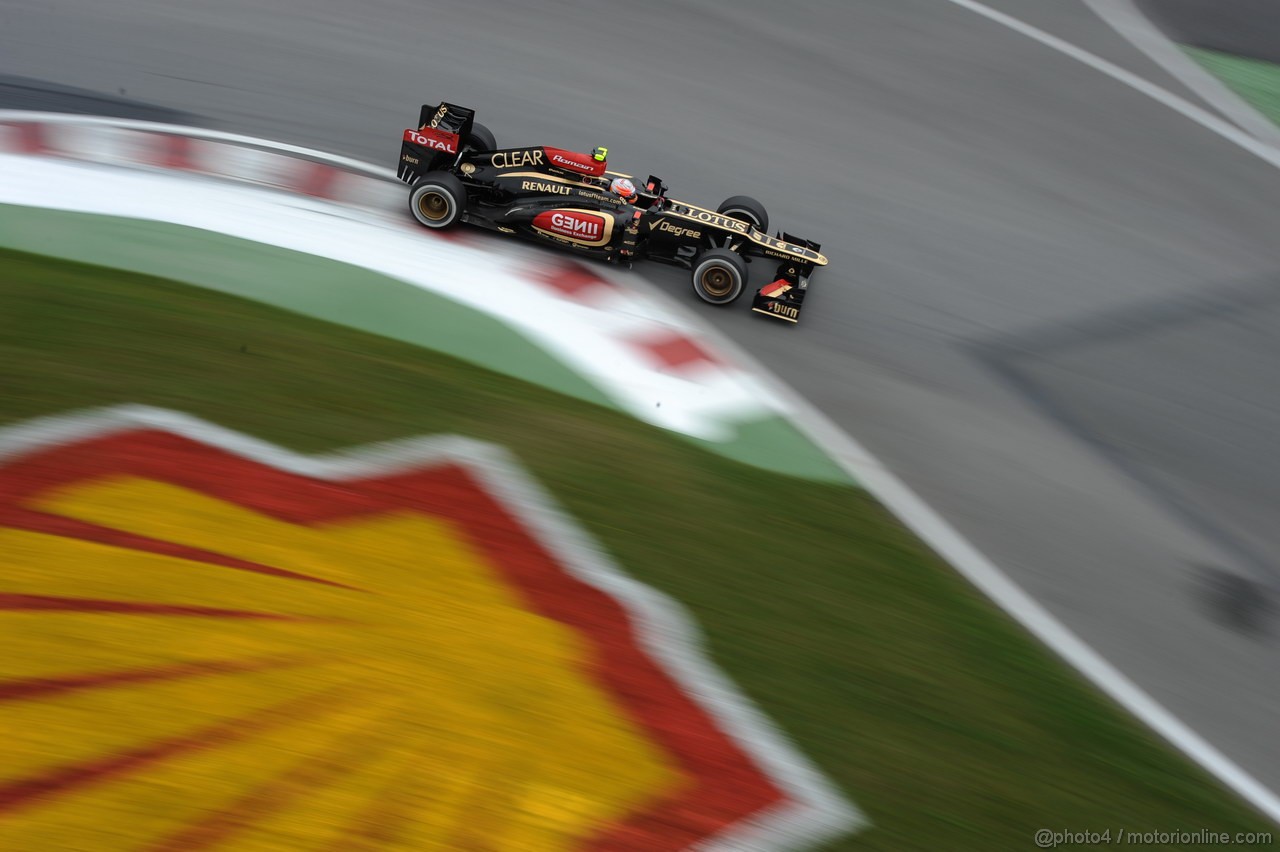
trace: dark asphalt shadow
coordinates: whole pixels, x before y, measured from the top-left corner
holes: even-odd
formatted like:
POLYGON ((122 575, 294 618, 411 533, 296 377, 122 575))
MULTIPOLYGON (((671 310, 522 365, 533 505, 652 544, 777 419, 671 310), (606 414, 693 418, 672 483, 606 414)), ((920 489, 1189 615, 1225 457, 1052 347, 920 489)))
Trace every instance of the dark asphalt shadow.
POLYGON ((1280 488, 1269 465, 1280 430, 1280 386, 1269 379, 1280 369, 1280 292, 1277 274, 1219 283, 1174 297, 1162 297, 990 339, 973 340, 965 349, 1049 417, 1127 475, 1183 525, 1215 543, 1244 574, 1196 565, 1196 596, 1216 621, 1245 633, 1261 634, 1269 621, 1274 591, 1280 588, 1280 533, 1273 522, 1280 509, 1280 488))
POLYGON ((0 75, 0 108, 99 116, 187 125, 202 126, 206 123, 190 113, 127 99, 123 91, 117 96, 85 89, 65 86, 41 80, 11 75, 0 75))
POLYGON ((1210 617, 1222 625, 1254 638, 1262 638, 1272 634, 1275 605, 1274 590, 1262 583, 1234 572, 1211 566, 1193 565, 1196 592, 1210 617))

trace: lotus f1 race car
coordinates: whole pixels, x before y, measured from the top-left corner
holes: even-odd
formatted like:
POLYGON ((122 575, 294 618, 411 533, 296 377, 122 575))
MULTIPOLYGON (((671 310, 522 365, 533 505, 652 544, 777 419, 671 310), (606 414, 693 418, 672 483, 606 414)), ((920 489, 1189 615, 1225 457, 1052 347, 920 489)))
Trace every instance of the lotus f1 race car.
POLYGON ((423 105, 417 128, 404 130, 398 177, 411 186, 409 205, 414 218, 426 228, 444 229, 462 222, 539 241, 628 266, 635 260, 650 259, 691 269, 693 290, 703 301, 721 306, 737 300, 748 282, 747 262, 759 256, 779 261, 772 281, 757 291, 751 308, 760 314, 797 323, 812 270, 828 263, 818 244, 786 234, 768 235, 768 214, 757 200, 741 195, 728 198, 714 211, 668 198, 666 185, 653 175, 637 187, 627 175, 607 170, 607 148, 585 154, 549 146, 499 148, 491 131, 474 121, 474 110, 443 102, 437 106, 423 105))

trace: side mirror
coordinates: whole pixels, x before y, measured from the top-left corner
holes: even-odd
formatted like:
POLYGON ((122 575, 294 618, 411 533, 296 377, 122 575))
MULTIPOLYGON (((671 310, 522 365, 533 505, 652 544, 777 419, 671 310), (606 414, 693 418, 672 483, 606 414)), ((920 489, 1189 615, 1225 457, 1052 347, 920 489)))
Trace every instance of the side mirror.
POLYGON ((667 193, 667 188, 657 176, 650 175, 646 183, 646 191, 650 194, 659 196, 663 196, 667 193))

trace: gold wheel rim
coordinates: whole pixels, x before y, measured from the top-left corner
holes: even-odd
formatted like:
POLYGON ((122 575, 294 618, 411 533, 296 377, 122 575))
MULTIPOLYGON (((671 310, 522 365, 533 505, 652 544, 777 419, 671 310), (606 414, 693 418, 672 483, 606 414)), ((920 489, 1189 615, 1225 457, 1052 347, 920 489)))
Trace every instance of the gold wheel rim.
POLYGON ((715 267, 704 272, 701 278, 703 289, 710 295, 716 297, 726 296, 732 290, 733 277, 727 269, 715 267))
POLYGON ((450 207, 449 201, 441 192, 429 191, 422 194, 418 200, 418 210, 423 217, 431 221, 441 221, 448 215, 450 207))

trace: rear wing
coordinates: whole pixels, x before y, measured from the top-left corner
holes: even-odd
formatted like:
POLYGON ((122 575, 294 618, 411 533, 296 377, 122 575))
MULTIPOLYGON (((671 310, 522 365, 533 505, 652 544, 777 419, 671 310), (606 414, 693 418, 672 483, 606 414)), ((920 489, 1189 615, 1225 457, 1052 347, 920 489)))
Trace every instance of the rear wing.
POLYGON ((465 140, 471 133, 475 114, 474 110, 446 102, 442 102, 436 106, 426 104, 422 105, 417 130, 434 129, 452 133, 465 140))
POLYGON ((412 184, 423 174, 435 170, 447 168, 455 162, 464 142, 472 133, 475 111, 446 101, 436 105, 423 104, 421 108, 417 128, 406 129, 403 134, 401 155, 397 174, 402 181, 412 184))

